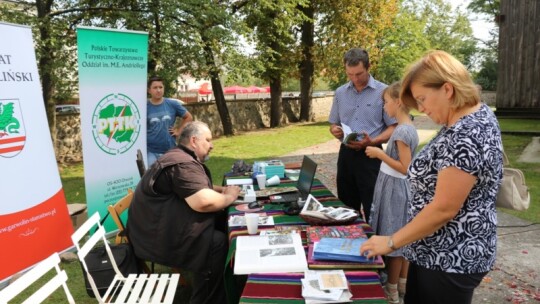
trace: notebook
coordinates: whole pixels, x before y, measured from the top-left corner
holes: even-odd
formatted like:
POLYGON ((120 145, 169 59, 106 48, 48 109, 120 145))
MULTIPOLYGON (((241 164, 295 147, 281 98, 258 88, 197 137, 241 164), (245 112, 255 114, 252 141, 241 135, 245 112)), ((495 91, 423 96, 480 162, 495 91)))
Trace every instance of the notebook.
POLYGON ((307 156, 304 156, 299 176, 296 187, 298 191, 276 195, 269 196, 270 201, 273 203, 279 203, 296 202, 300 196, 304 201, 308 196, 311 190, 312 184, 316 173, 317 165, 314 161, 307 156))

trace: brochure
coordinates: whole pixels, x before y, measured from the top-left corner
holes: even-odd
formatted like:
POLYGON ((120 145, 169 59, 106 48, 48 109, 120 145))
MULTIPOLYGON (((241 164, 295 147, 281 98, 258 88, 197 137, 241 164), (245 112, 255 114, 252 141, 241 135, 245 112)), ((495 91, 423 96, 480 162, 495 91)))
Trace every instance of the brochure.
MULTIPOLYGON (((234 215, 229 218, 229 227, 235 227, 246 226, 246 223, 244 215, 234 215)), ((260 226, 273 226, 274 224, 273 216, 267 216, 266 213, 262 213, 264 214, 259 213, 258 224, 260 226)))

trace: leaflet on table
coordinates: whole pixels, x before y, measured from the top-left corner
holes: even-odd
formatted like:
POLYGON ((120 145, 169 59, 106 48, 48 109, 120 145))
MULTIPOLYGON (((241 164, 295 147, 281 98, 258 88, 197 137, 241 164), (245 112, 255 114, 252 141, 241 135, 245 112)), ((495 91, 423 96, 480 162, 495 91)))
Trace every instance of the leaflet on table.
POLYGON ((349 290, 348 283, 343 270, 323 271, 313 271, 309 270, 305 272, 304 279, 301 279, 302 285, 302 295, 307 303, 336 303, 351 302, 352 295, 349 290))
MULTIPOLYGON (((246 226, 246 223, 244 215, 234 215, 229 218, 229 219, 228 223, 230 228, 231 227, 235 227, 246 226)), ((274 224, 273 216, 267 216, 266 213, 259 213, 258 224, 260 226, 273 226, 274 224)))
POLYGON ((319 218, 323 219, 344 220, 349 219, 354 217, 358 217, 358 214, 352 209, 347 208, 343 207, 324 207, 313 195, 309 194, 300 214, 319 218))
POLYGON ((234 274, 268 273, 283 272, 302 272, 307 270, 307 264, 305 252, 302 244, 300 234, 296 233, 289 234, 257 236, 239 236, 236 240, 236 248, 234 264, 234 274))
POLYGON ((314 260, 332 260, 356 262, 373 262, 373 259, 360 254, 360 247, 368 238, 349 239, 347 238, 321 238, 320 242, 314 243, 313 256, 314 260))

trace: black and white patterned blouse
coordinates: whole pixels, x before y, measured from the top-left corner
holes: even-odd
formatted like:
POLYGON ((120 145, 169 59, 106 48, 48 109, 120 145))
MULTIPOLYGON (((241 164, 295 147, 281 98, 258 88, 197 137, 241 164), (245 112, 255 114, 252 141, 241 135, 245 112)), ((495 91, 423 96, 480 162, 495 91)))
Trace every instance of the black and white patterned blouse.
POLYGON ((454 218, 433 234, 411 244, 405 248, 404 254, 407 259, 418 265, 429 269, 464 274, 487 272, 491 270, 496 258, 496 231, 497 219, 495 203, 502 175, 502 144, 499 126, 494 114, 487 105, 482 104, 479 110, 463 117, 451 127, 443 127, 435 137, 416 156, 411 163, 408 172, 412 195, 409 203, 408 216, 410 221, 428 204, 433 200, 438 172, 448 167, 454 167, 475 176, 477 180, 462 207, 454 218))

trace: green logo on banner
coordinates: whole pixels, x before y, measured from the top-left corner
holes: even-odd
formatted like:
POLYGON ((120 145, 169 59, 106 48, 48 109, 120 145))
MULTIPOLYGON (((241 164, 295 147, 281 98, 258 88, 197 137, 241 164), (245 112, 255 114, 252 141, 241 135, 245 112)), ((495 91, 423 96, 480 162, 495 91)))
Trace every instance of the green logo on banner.
POLYGON ((92 118, 92 133, 95 141, 101 150, 112 155, 122 154, 128 151, 134 144, 139 136, 141 125, 141 119, 139 110, 136 105, 129 96, 122 94, 110 94, 101 99, 94 110, 92 118))

